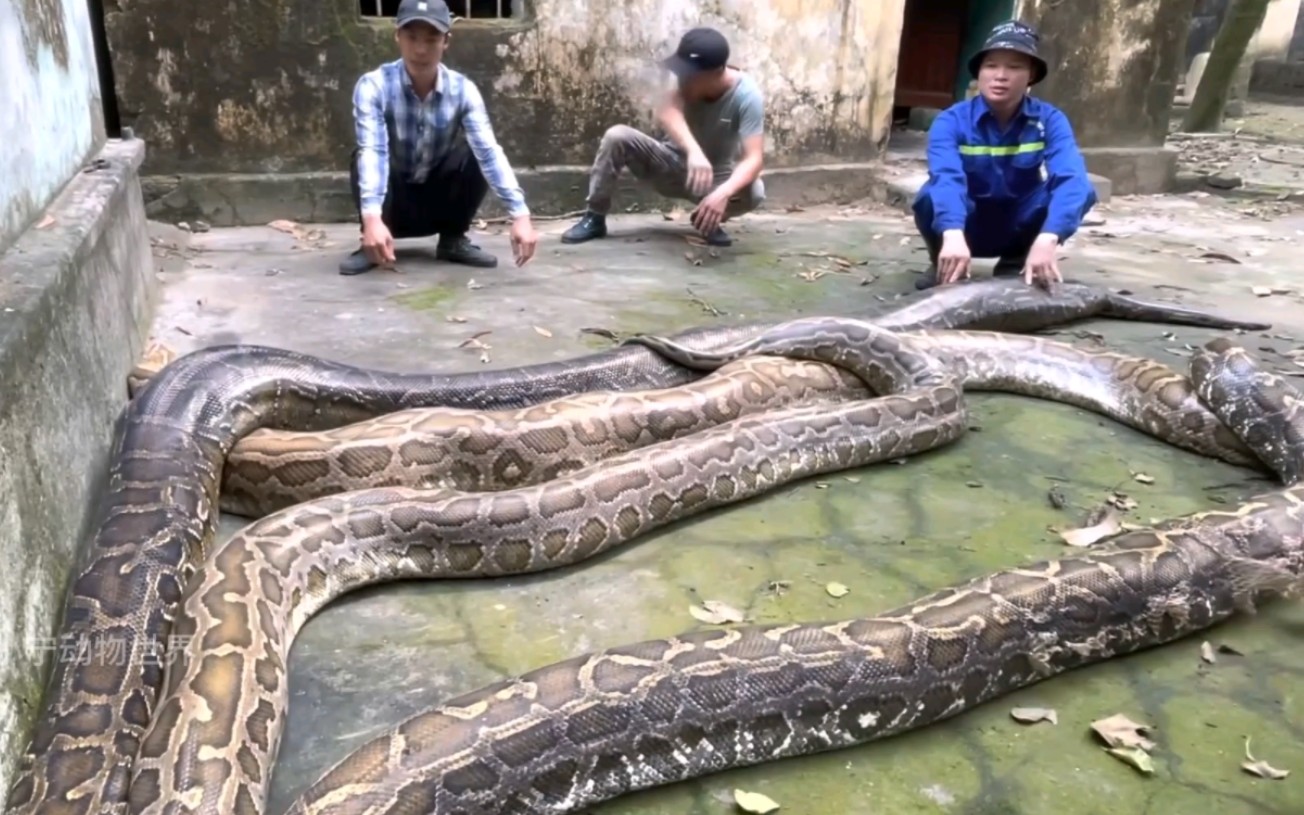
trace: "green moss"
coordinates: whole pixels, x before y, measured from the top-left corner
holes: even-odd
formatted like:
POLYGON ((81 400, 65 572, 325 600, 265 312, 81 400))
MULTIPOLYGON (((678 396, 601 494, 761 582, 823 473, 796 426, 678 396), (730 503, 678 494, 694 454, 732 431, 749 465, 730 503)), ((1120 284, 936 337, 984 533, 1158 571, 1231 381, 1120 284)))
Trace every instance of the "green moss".
POLYGON ((457 295, 453 288, 441 285, 434 285, 419 289, 394 295, 390 298, 400 306, 416 311, 438 311, 447 305, 457 295))

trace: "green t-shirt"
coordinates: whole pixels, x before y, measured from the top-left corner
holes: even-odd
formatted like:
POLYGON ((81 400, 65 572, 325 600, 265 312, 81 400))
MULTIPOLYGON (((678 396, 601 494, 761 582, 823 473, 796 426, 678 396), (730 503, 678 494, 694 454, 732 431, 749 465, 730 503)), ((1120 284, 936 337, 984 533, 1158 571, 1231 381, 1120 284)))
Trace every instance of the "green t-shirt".
POLYGON ((691 132, 717 172, 730 171, 739 154, 742 139, 763 133, 764 127, 763 95, 757 83, 744 72, 729 90, 718 99, 710 102, 692 102, 685 105, 684 115, 691 132))

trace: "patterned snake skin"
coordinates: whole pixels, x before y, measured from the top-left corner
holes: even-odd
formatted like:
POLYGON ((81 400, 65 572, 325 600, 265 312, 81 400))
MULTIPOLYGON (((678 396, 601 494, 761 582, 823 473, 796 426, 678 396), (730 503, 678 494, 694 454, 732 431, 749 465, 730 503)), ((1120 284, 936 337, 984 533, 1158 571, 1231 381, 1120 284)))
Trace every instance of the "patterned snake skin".
MULTIPOLYGON (((165 645, 187 578, 206 553, 213 535, 222 462, 237 440, 259 427, 318 431, 412 407, 441 405, 485 409, 519 407, 580 392, 674 386, 700 377, 644 348, 626 347, 569 361, 495 371, 448 375, 395 374, 364 370, 278 349, 240 346, 208 348, 177 360, 147 384, 129 406, 113 450, 108 494, 98 513, 87 563, 74 578, 61 627, 61 638, 91 658, 56 661, 46 699, 7 799, 9 813, 123 812, 133 760, 154 713, 164 678, 165 645), (96 657, 107 644, 117 651, 111 660, 96 657)), ((936 289, 873 321, 893 329, 966 328, 1029 331, 1093 316, 1148 320, 1223 328, 1263 328, 1261 323, 1229 320, 1189 309, 1145 303, 1082 284, 1064 284, 1052 294, 1005 279, 936 289)), ((706 351, 757 335, 764 325, 698 329, 675 338, 706 351)))
POLYGON ((857 745, 936 722, 1065 671, 1183 638, 1241 613, 1252 613, 1263 595, 1297 594, 1304 583, 1304 487, 1290 476, 1304 465, 1299 394, 1278 377, 1248 381, 1244 353, 1213 342, 1192 365, 1192 378, 1214 414, 1236 431, 1254 426, 1269 430, 1241 439, 1254 452, 1279 463, 1286 488, 1254 497, 1231 511, 1202 512, 1174 519, 1151 529, 1120 534, 1079 555, 1008 569, 936 592, 880 616, 827 623, 729 627, 613 648, 560 662, 481 689, 422 713, 368 742, 325 774, 292 805, 288 815, 354 815, 404 812, 449 815, 561 815, 635 791, 733 768, 857 745))
MULTIPOLYGON (((226 460, 221 491, 222 511, 256 519, 293 505, 353 489, 384 486, 439 487, 467 491, 507 489, 541 482, 641 446, 682 436, 764 409, 866 398, 865 386, 846 370, 811 361, 747 355, 708 376, 679 387, 638 394, 619 392, 583 394, 518 410, 489 412, 447 408, 417 408, 317 433, 260 429, 239 440, 226 460)), ((1094 411, 1180 448, 1238 465, 1263 468, 1264 464, 1196 398, 1188 378, 1158 361, 1031 336, 975 331, 901 332, 901 336, 937 355, 961 377, 965 391, 997 391, 1052 400, 1094 411)))

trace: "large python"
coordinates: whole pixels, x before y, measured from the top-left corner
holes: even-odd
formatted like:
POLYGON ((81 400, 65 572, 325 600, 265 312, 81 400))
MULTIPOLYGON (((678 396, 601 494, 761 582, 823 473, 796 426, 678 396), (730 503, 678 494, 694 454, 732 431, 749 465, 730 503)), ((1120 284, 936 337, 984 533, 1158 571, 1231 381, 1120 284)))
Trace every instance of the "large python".
MULTIPOLYGON (((295 504, 352 489, 383 486, 436 486, 469 491, 507 489, 547 480, 636 447, 685 435, 753 412, 791 405, 865 398, 865 388, 848 371, 813 361, 746 355, 708 377, 680 386, 637 395, 624 392, 589 393, 512 411, 476 411, 448 408, 416 408, 326 431, 304 432, 258 429, 235 444, 224 468, 220 503, 224 511, 254 519, 295 504)), ((982 331, 916 331, 900 333, 913 344, 933 352, 959 375, 968 391, 998 391, 1052 400, 1091 410, 1184 449, 1231 463, 1263 469, 1264 465, 1196 398, 1189 379, 1161 362, 1101 348, 1083 348, 1047 338, 982 331)))
MULTIPOLYGON (((258 427, 310 430, 327 429, 411 407, 441 405, 487 409, 522 406, 585 391, 667 387, 700 377, 643 347, 623 347, 567 361, 492 371, 444 375, 398 374, 361 369, 279 349, 250 346, 222 346, 198 350, 175 361, 144 385, 127 407, 112 448, 107 493, 97 510, 86 563, 77 573, 69 590, 58 637, 78 658, 56 660, 27 751, 22 755, 6 801, 9 813, 123 813, 133 758, 154 711, 163 676, 169 631, 186 577, 206 552, 214 533, 222 463, 235 441, 258 427)), ((1263 322, 1229 320, 1201 311, 1139 301, 1090 285, 1065 283, 1048 292, 1010 280, 994 280, 932 290, 873 320, 886 328, 975 328, 1026 332, 1093 316, 1156 321, 1220 328, 1267 328, 1263 322)), ((757 335, 765 324, 695 329, 676 338, 704 351, 757 335)))
MULTIPOLYGON (((616 649, 554 665, 424 713, 352 755, 308 791, 291 812, 562 813, 636 789, 736 766, 853 744, 931 722, 1063 669, 1181 636, 1246 606, 1256 588, 1291 585, 1304 567, 1304 495, 1285 490, 1271 504, 1253 503, 1234 513, 1207 513, 1120 539, 1098 553, 1006 572, 939 593, 879 618, 826 625, 777 626, 693 635, 616 649)), ((579 559, 621 540, 608 529, 588 547, 574 547, 579 519, 630 512, 629 536, 657 524, 659 511, 691 514, 705 502, 659 498, 719 482, 674 464, 714 447, 716 462, 735 459, 728 447, 741 443, 744 475, 804 452, 797 474, 848 463, 823 448, 838 438, 791 424, 793 414, 820 415, 807 409, 746 418, 675 444, 652 447, 534 489, 476 496, 373 489, 294 508, 254 524, 214 553, 188 590, 181 628, 190 644, 142 752, 131 797, 135 812, 261 813, 262 795, 283 722, 287 694, 284 667, 294 635, 314 611, 345 591, 380 580, 529 571, 579 559), (578 514, 559 522, 541 509, 549 496, 569 494, 578 514), (508 514, 511 558, 494 558, 497 516, 508 514), (631 478, 599 508, 590 502, 598 483, 631 478), (390 521, 401 512, 425 519, 427 527, 390 521)), ((813 330, 816 350, 854 326, 811 319, 775 331, 813 330)), ((920 403, 904 399, 871 416, 905 433, 920 403)), ((716 357, 784 351, 774 334, 716 357)), ((724 501, 766 488, 730 480, 724 501)), ((861 425, 821 421, 818 429, 851 434, 861 425)), ((843 437, 844 450, 864 442, 843 437)))
POLYGON ((372 583, 410 577, 445 578, 514 575, 576 564, 656 528, 718 506, 746 500, 795 479, 931 450, 960 438, 969 423, 962 393, 949 368, 890 333, 864 322, 817 318, 779 326, 765 335, 761 353, 791 354, 848 368, 878 397, 838 404, 779 409, 730 421, 684 438, 635 450, 562 477, 519 489, 480 493, 382 488, 358 491, 291 507, 254 524, 218 548, 188 586, 175 630, 190 645, 181 653, 136 763, 130 801, 133 813, 259 814, 289 698, 284 672, 295 633, 318 608, 343 593, 372 583))

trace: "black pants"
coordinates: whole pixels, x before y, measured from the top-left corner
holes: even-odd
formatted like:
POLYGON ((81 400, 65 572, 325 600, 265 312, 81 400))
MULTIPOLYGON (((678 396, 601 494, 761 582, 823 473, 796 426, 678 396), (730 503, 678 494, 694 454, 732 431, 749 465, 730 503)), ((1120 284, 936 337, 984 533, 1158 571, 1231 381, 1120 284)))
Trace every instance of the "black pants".
MULTIPOLYGON (((428 237, 436 234, 453 238, 466 234, 488 190, 488 185, 468 144, 460 140, 455 147, 438 159, 422 184, 413 183, 393 173, 389 175, 386 195, 382 207, 382 219, 394 238, 428 237)), ((361 208, 357 151, 352 152, 350 179, 353 198, 361 223, 361 208)))

